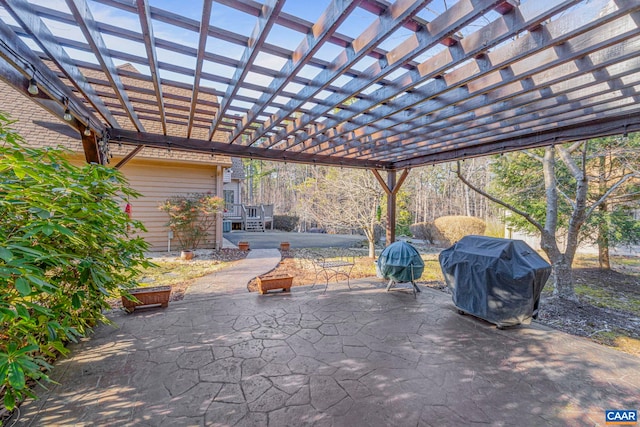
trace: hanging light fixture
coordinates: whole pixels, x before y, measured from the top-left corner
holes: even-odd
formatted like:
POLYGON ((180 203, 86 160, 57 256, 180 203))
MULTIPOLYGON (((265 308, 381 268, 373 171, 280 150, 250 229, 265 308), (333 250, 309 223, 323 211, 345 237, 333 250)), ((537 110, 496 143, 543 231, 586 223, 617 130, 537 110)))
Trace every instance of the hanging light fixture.
POLYGON ((86 127, 84 131, 84 136, 91 136, 90 121, 89 117, 87 117, 87 123, 86 127))
POLYGON ((69 122, 73 120, 73 116, 71 114, 69 107, 69 102, 68 98, 65 98, 65 109, 63 117, 64 120, 69 122))
POLYGON ((26 64, 26 67, 30 66, 33 70, 31 80, 30 78, 28 88, 27 90, 29 94, 34 95, 38 95, 39 91, 35 77, 36 69, 30 64, 26 64))
POLYGON ((29 82, 28 91, 29 94, 33 95, 37 95, 39 92, 39 91, 35 77, 32 77, 29 82))

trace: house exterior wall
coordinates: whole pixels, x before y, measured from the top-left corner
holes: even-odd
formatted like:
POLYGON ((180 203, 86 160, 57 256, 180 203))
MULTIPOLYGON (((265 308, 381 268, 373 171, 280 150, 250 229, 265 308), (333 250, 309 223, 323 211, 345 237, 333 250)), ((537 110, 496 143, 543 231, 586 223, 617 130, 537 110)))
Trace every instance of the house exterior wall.
MULTIPOLYGON (((232 166, 231 157, 216 155, 212 156, 173 150, 170 154, 167 150, 146 147, 120 169, 132 187, 144 196, 131 202, 133 218, 141 221, 148 231, 141 236, 150 244, 153 251, 167 250, 168 227, 164 225, 168 220, 168 215, 158 209, 159 204, 172 195, 200 192, 209 192, 222 198, 222 170, 232 166)), ((18 120, 10 126, 22 136, 27 146, 34 147, 63 147, 70 151, 68 160, 77 165, 86 164, 80 135, 60 118, 55 117, 31 101, 27 97, 0 81, 0 110, 6 113, 14 120, 18 120)), ((109 166, 114 166, 134 148, 132 146, 113 144, 109 144, 113 156, 109 166)), ((203 247, 222 247, 222 221, 219 220, 203 247)), ((175 238, 172 242, 172 249, 179 249, 179 242, 175 238)))
MULTIPOLYGON (((141 236, 151 245, 153 250, 166 250, 168 246, 168 235, 169 229, 166 225, 169 216, 158 208, 169 196, 199 192, 217 194, 217 167, 213 166, 192 164, 186 167, 161 161, 134 158, 121 169, 128 180, 131 187, 141 193, 142 197, 129 202, 132 210, 132 217, 143 222, 148 231, 141 236)), ((215 228, 210 231, 208 238, 201 246, 209 248, 216 247, 215 228)), ((175 237, 171 242, 171 249, 181 249, 178 241, 175 237)))

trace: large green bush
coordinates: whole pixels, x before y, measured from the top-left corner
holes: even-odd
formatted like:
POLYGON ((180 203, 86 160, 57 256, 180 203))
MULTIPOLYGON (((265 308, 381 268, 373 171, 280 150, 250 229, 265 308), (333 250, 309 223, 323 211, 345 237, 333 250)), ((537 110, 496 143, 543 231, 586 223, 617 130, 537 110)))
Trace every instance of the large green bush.
POLYGON ((48 362, 61 353, 66 353, 65 343, 87 334, 97 322, 107 322, 102 310, 108 309, 107 298, 120 295, 121 290, 135 286, 135 278, 140 269, 151 265, 145 258, 146 243, 142 239, 130 236, 143 229, 141 223, 131 220, 123 210, 123 200, 137 195, 128 186, 123 176, 116 170, 98 165, 74 166, 65 159, 60 149, 26 149, 20 137, 9 128, 11 122, 0 113, 0 337, 0 393, 7 408, 12 409, 17 401, 29 395, 27 380, 47 380, 48 362))
POLYGON ((468 216, 443 216, 434 220, 434 225, 437 231, 438 236, 435 238, 445 244, 452 244, 458 241, 463 237, 467 235, 484 235, 486 224, 482 219, 468 216))

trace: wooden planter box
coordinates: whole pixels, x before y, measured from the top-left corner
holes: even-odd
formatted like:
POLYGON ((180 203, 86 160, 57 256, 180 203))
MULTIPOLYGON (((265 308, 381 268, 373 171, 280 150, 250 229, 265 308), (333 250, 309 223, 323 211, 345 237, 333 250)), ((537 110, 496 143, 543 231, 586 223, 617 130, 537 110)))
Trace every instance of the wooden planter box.
POLYGON ((289 292, 292 285, 293 276, 287 275, 275 275, 271 276, 258 276, 257 280, 259 293, 264 295, 267 291, 277 289, 281 289, 285 292, 289 292))
POLYGON ((133 312, 136 307, 155 305, 160 305, 160 307, 165 308, 168 306, 171 290, 171 286, 157 286, 159 287, 138 288, 129 290, 129 293, 136 298, 139 302, 132 301, 123 296, 121 298, 124 309, 129 313, 133 312))
POLYGON ((290 243, 288 242, 281 242, 280 245, 280 250, 283 251, 289 251, 290 247, 290 243))
POLYGON ((238 249, 244 251, 248 251, 249 249, 249 242, 238 242, 238 249))

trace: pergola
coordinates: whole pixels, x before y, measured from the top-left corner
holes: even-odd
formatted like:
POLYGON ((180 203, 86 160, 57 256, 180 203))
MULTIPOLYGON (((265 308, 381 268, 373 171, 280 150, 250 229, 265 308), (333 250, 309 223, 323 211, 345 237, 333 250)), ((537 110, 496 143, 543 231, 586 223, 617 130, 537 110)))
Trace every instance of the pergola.
POLYGON ((81 132, 87 160, 104 163, 110 142, 132 145, 131 158, 144 146, 263 159, 372 169, 389 196, 390 225, 395 223, 395 195, 411 167, 640 130, 640 1, 636 0, 327 0, 207 0, 174 2, 157 0, 0 0, 0 77, 81 132), (387 170, 386 180, 378 173, 387 170))

